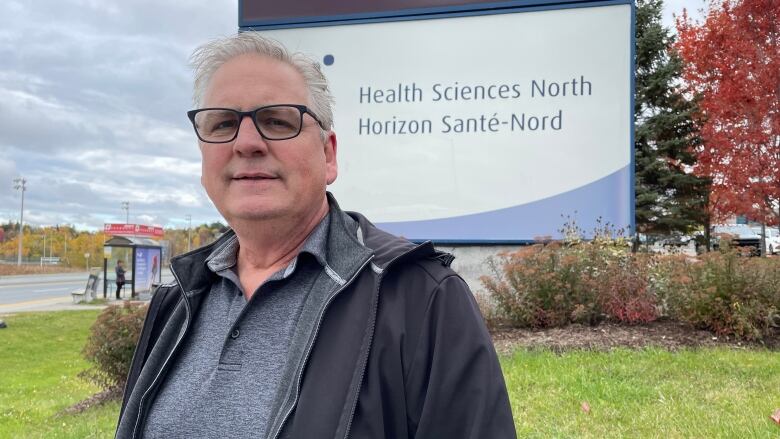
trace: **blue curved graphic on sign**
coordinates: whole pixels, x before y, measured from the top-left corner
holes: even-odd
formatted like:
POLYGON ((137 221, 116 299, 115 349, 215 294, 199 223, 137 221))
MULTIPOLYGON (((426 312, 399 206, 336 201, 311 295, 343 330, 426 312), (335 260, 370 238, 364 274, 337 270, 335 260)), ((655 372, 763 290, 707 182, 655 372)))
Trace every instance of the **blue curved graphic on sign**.
POLYGON ((627 166, 614 173, 581 187, 547 198, 521 205, 485 212, 454 217, 430 220, 379 223, 378 227, 390 232, 416 241, 429 240, 444 242, 466 241, 471 242, 486 242, 505 241, 509 242, 530 241, 540 237, 560 238, 564 223, 573 219, 579 228, 585 231, 586 237, 592 234, 599 218, 602 224, 607 223, 615 227, 628 229, 632 222, 629 217, 631 197, 630 166, 627 166))

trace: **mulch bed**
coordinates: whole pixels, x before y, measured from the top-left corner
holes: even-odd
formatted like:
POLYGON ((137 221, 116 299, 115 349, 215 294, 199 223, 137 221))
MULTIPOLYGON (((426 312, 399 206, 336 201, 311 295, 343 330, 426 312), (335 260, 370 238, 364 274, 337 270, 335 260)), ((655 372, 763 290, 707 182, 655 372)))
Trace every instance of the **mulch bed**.
POLYGON ((713 347, 720 346, 742 349, 768 348, 774 350, 780 350, 780 333, 762 343, 745 342, 728 336, 718 336, 710 332, 696 329, 680 323, 671 321, 658 321, 644 325, 629 326, 606 323, 591 327, 575 324, 562 328, 539 329, 539 330, 507 328, 495 330, 492 335, 496 349, 499 353, 507 354, 520 347, 530 349, 548 349, 558 353, 578 349, 605 351, 617 348, 639 349, 649 347, 661 347, 672 351, 687 348, 713 347))
POLYGON ((56 414, 55 417, 66 415, 71 415, 80 413, 92 407, 96 406, 115 400, 119 400, 122 396, 122 388, 116 386, 115 388, 99 392, 71 406, 64 409, 56 414))

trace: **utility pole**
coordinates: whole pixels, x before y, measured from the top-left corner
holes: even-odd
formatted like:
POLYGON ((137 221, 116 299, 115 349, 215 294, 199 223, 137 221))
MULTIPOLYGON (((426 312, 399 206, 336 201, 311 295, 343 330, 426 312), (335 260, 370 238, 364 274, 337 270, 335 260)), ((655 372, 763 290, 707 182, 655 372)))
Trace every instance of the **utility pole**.
POLYGON ((126 211, 126 224, 129 224, 129 201, 124 201, 121 203, 122 209, 126 211))
POLYGON ((187 214, 185 218, 187 219, 188 223, 187 233, 188 237, 188 252, 191 251, 191 215, 187 214))
POLYGON ((23 177, 19 177, 14 179, 14 189, 21 191, 21 197, 20 220, 19 225, 18 248, 18 254, 17 265, 21 267, 22 255, 23 227, 24 196, 26 190, 26 181, 23 177))

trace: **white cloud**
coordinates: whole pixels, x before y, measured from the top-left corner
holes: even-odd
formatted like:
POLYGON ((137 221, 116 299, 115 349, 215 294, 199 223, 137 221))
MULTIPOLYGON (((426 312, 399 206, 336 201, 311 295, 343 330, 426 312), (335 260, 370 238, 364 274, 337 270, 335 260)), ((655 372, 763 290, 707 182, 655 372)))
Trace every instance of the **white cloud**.
POLYGON ((237 2, 232 0, 206 2, 141 0, 130 2, 98 0, 44 0, 35 2, 5 1, 0 19, 0 221, 18 218, 19 192, 12 190, 12 178, 23 174, 29 183, 25 198, 26 221, 35 224, 73 224, 98 230, 105 221, 125 220, 119 203, 130 200, 133 217, 165 225, 167 221, 179 222, 189 213, 195 222, 216 221, 219 217, 200 185, 199 151, 185 113, 190 107, 191 73, 187 65, 189 53, 198 45, 214 37, 236 32, 237 2))

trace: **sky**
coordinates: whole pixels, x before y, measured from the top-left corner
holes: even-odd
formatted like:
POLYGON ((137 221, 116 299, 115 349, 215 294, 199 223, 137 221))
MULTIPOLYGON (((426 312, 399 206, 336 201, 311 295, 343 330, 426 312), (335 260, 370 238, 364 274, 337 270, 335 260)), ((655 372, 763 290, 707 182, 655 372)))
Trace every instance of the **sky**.
MULTIPOLYGON (((194 134, 185 112, 192 108, 189 56, 195 47, 211 39, 237 32, 237 0, 35 0, 3 0, 0 10, 0 222, 19 221, 20 191, 14 189, 14 179, 23 176, 26 180, 24 223, 39 226, 70 224, 79 229, 101 230, 104 223, 125 222, 124 202, 129 202, 129 222, 170 227, 186 227, 189 214, 193 224, 210 223, 221 219, 200 185, 200 158, 194 134)), ((663 19, 666 26, 673 27, 673 16, 686 7, 694 18, 700 18, 704 0, 667 0, 663 19)))

